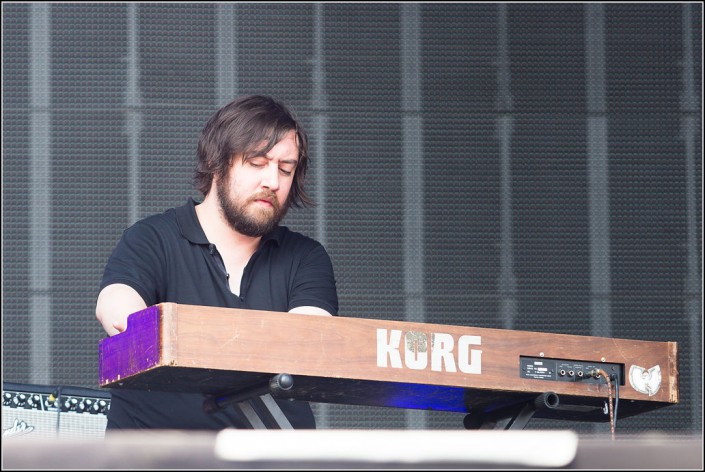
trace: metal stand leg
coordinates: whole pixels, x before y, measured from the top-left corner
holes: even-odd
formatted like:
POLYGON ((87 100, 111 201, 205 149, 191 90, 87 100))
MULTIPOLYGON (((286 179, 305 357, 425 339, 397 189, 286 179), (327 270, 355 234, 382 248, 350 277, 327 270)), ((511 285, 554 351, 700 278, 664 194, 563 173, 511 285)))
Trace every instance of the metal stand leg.
POLYGON ((294 429, 279 406, 271 395, 288 391, 293 387, 293 376, 283 373, 274 376, 268 382, 252 386, 237 392, 220 396, 211 396, 204 401, 203 408, 205 412, 212 413, 228 406, 233 405, 240 416, 255 429, 294 429))
POLYGON ((559 407, 559 400, 558 395, 553 392, 546 392, 534 397, 530 398, 523 402, 494 410, 474 414, 471 413, 465 416, 463 423, 466 429, 524 429, 536 412, 542 409, 554 409, 559 407))

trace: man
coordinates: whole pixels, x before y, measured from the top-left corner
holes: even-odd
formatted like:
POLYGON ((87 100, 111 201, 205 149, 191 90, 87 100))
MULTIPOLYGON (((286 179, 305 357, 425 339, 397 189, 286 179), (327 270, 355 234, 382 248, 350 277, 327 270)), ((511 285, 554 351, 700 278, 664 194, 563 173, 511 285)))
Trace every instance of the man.
MULTIPOLYGON (((113 335, 129 329, 128 315, 152 305, 163 302, 336 316, 338 308, 337 292, 331 260, 322 245, 313 239, 279 225, 290 206, 302 207, 313 203, 303 189, 309 159, 307 137, 301 125, 284 105, 271 97, 251 95, 238 98, 215 113, 204 127, 198 146, 198 161, 194 183, 204 197, 200 204, 189 198, 186 205, 141 220, 125 231, 109 259, 101 283, 96 308, 96 316, 108 334, 113 335)), ((168 429, 218 429, 248 426, 233 407, 209 414, 203 411, 204 395, 113 389, 107 429, 153 428, 168 429)), ((276 401, 293 428, 316 428, 313 414, 307 402, 276 401)))

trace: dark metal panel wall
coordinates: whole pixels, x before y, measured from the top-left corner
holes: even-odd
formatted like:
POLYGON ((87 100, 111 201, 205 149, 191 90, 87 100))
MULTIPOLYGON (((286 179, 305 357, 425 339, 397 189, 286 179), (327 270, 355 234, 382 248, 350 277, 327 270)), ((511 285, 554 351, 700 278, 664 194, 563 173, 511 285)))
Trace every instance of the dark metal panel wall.
MULTIPOLYGON (((703 328, 689 323, 687 309, 688 244, 687 237, 686 150, 683 125, 684 38, 671 25, 683 25, 682 8, 669 4, 650 9, 646 4, 631 9, 623 5, 610 10, 607 20, 608 76, 608 94, 610 129, 610 177, 613 286, 613 336, 622 338, 665 339, 679 340, 682 404, 668 412, 655 412, 648 418, 632 418, 628 424, 649 429, 653 423, 666 430, 680 430, 691 415, 702 415, 702 407, 690 400, 702 397, 701 383, 692 377, 691 361, 702 356, 702 345, 694 346, 688 341, 691 330, 703 328)), ((698 195, 702 195, 701 158, 692 156, 698 167, 698 195)), ((692 57, 698 64, 700 57, 698 53, 692 57)), ((692 70, 700 75, 700 64, 692 70)))
POLYGON ((470 16, 463 5, 425 5, 422 17, 422 70, 424 146, 424 230, 426 318, 429 322, 497 328, 499 320, 500 247, 497 239, 500 229, 500 182, 499 137, 496 129, 498 100, 497 59, 497 6, 479 4, 470 16))
MULTIPOLYGON (((323 149, 324 174, 312 168, 308 190, 325 203, 324 210, 291 210, 286 224, 315 237, 323 233, 336 268, 342 316, 404 320, 410 296, 419 296, 425 322, 588 335, 595 329, 593 306, 608 301, 611 337, 679 341, 682 404, 623 421, 620 430, 701 430, 701 382, 689 375, 702 364, 701 320, 692 314, 702 297, 702 163, 689 152, 689 143, 701 156, 701 70, 702 6, 694 4, 604 4, 605 109, 597 113, 588 104, 588 24, 585 4, 418 4, 420 110, 404 109, 405 76, 402 64, 404 7, 400 4, 184 4, 50 4, 50 64, 38 64, 32 53, 32 4, 3 5, 3 380, 35 383, 38 374, 49 382, 96 387, 96 348, 103 333, 94 317, 94 303, 103 266, 120 233, 133 220, 180 204, 196 194, 190 185, 198 136, 208 116, 224 102, 220 90, 272 93, 287 101, 310 129, 312 149, 323 149), (32 67, 50 75, 50 225, 51 321, 41 328, 32 323, 32 260, 31 161, 32 67), (589 122, 597 117, 606 124, 608 225, 609 294, 597 293, 591 281, 591 205, 589 122), (409 262, 404 242, 421 241, 423 293, 409 294, 403 278, 409 262), (404 172, 408 165, 421 165, 423 204, 412 208, 404 189, 404 172), (420 164, 405 154, 405 118, 420 122, 420 164), (27 353, 40 343, 50 343, 50 361, 36 373, 27 353), (683 108, 686 73, 694 73, 695 102, 683 108), (424 222, 420 234, 405 234, 405 217, 424 222), (689 142, 683 129, 694 120, 695 137, 689 142), (698 271, 695 290, 691 270, 695 258, 698 271), (696 243, 695 255, 689 225, 694 221, 696 243)), ((321 412, 328 427, 405 428, 411 423, 403 410, 332 406, 321 412)), ((462 428, 458 415, 429 412, 425 422, 429 428, 462 428)), ((542 421, 532 427, 563 428, 566 424, 542 421)), ((580 431, 591 431, 588 425, 569 425, 580 431)))
MULTIPOLYGON (((125 9, 117 4, 90 8, 76 4, 51 9, 51 103, 46 105, 51 106, 51 266, 46 269, 52 271, 50 336, 52 365, 50 377, 71 384, 85 384, 91 380, 87 375, 95 370, 94 354, 102 330, 94 316, 96 284, 102 274, 105 252, 101 247, 115 237, 124 220, 119 210, 124 210, 120 202, 125 200, 126 144, 124 132, 124 96, 126 36, 125 9)), ((41 339, 34 338, 32 343, 41 343, 41 339)))
POLYGON ((28 290, 30 273, 28 263, 30 250, 29 245, 31 227, 28 214, 30 184, 29 135, 29 81, 29 11, 26 5, 3 5, 3 41, 2 62, 3 66, 2 201, 3 214, 2 227, 2 314, 3 378, 9 375, 28 379, 31 371, 28 345, 32 344, 28 290))

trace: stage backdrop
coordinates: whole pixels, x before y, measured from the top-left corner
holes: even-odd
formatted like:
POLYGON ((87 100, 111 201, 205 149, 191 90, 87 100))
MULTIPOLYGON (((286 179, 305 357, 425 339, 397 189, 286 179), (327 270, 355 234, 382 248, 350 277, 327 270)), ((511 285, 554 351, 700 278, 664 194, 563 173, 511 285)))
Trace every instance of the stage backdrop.
MULTIPOLYGON (((3 3, 2 372, 4 381, 97 388, 97 344, 104 334, 93 313, 103 266, 123 230, 137 219, 184 203, 195 192, 190 184, 199 132, 211 113, 241 93, 273 93, 291 105, 309 129, 313 162, 309 190, 318 202, 317 208, 290 212, 285 223, 324 242, 334 262, 343 316, 679 342, 680 404, 617 422, 617 432, 696 432, 702 429, 702 134, 702 6, 698 3, 595 4, 329 3, 114 3, 3 3)), ((462 428, 462 414, 315 404, 321 428, 462 428)), ((534 420, 528 428, 570 428, 587 433, 607 431, 609 426, 534 420)))

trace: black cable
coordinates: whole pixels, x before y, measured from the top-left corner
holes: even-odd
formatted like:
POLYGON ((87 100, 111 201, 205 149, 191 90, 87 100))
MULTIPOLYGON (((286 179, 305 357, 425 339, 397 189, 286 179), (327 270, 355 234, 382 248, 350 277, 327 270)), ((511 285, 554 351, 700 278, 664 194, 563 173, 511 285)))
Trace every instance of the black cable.
POLYGON ((616 429, 617 418, 619 417, 617 415, 619 399, 619 380, 616 374, 612 374, 612 378, 614 382, 615 393, 614 406, 614 416, 613 421, 616 429))
POLYGON ((62 390, 61 386, 58 386, 56 392, 57 392, 56 397, 54 404, 54 405, 58 405, 57 410, 56 433, 57 437, 59 437, 60 433, 60 423, 62 407, 61 402, 61 390, 62 390))

